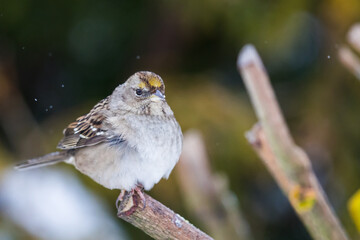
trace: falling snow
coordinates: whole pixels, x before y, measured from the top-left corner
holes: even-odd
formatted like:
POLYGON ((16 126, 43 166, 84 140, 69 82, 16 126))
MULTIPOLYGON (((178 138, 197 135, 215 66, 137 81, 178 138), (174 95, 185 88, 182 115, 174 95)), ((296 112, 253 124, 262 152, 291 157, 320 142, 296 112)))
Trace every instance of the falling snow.
POLYGON ((34 98, 34 101, 37 102, 39 100, 36 98, 34 98))
POLYGON ((326 57, 329 59, 332 57, 329 55, 326 57))

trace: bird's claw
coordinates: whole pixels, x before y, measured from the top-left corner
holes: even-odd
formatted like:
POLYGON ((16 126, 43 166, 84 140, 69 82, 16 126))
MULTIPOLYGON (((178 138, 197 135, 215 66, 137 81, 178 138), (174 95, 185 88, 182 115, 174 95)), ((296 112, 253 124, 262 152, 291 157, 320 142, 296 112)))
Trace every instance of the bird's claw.
POLYGON ((126 193, 126 190, 121 190, 121 191, 116 201, 116 208, 119 209, 120 205, 120 204, 123 200, 126 193))
POLYGON ((133 205, 127 214, 132 214, 139 205, 140 202, 139 199, 141 200, 143 206, 141 209, 141 210, 145 209, 146 205, 146 200, 143 192, 144 190, 143 186, 141 185, 137 185, 135 188, 130 191, 122 190, 121 191, 116 201, 116 206, 118 210, 118 213, 122 211, 122 209, 120 209, 122 201, 127 199, 132 198, 133 205))
POLYGON ((136 193, 140 198, 143 204, 142 210, 145 209, 146 205, 146 200, 143 192, 144 190, 143 186, 141 185, 137 185, 137 187, 131 191, 135 191, 133 192, 136 193))

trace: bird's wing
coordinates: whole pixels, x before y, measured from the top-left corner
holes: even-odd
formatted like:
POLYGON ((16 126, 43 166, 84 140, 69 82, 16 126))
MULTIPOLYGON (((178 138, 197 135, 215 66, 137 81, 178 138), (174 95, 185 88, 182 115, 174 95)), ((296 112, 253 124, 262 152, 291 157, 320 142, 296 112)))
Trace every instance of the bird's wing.
POLYGON ((91 111, 87 114, 80 117, 70 124, 63 130, 64 137, 58 144, 57 148, 65 150, 74 149, 95 145, 102 142, 110 140, 114 137, 105 129, 103 125, 105 118, 102 111, 108 108, 109 98, 105 98, 95 105, 91 111))

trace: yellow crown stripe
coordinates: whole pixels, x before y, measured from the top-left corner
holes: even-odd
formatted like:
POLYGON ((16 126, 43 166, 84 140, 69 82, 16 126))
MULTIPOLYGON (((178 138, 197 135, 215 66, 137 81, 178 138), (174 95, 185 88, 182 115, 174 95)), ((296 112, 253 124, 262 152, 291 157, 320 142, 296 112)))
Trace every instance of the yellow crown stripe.
POLYGON ((153 87, 160 87, 162 84, 160 80, 159 79, 155 77, 151 77, 148 82, 149 82, 149 85, 153 87))

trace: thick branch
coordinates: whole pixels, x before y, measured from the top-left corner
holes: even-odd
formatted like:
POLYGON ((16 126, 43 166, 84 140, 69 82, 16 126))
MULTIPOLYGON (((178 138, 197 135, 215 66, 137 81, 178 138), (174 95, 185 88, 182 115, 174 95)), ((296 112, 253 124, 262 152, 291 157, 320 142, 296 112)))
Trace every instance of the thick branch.
POLYGON ((346 46, 342 46, 338 51, 339 58, 343 65, 351 72, 360 80, 360 60, 358 56, 354 53, 353 52, 350 48, 346 46))
POLYGON ((177 174, 181 190, 185 200, 187 209, 203 223, 204 228, 216 239, 221 239, 225 240, 230 239, 252 239, 248 225, 244 219, 239 208, 239 203, 236 197, 230 190, 228 186, 228 182, 226 176, 212 173, 203 139, 199 131, 195 130, 189 130, 184 134, 183 149, 180 160, 177 167, 177 174))
POLYGON ((349 31, 347 37, 348 42, 360 53, 360 23, 357 23, 352 26, 349 31))
POLYGON ((261 125, 255 128, 247 135, 250 142, 255 150, 267 166, 289 200, 291 204, 307 228, 314 239, 332 239, 341 240, 348 239, 346 235, 334 213, 324 193, 313 172, 310 161, 304 151, 295 145, 284 119, 272 88, 268 76, 260 58, 253 46, 247 44, 240 53, 237 65, 251 98, 252 102, 261 125))
POLYGON ((146 205, 145 208, 138 194, 131 195, 127 194, 124 198, 120 205, 118 215, 119 217, 137 227, 155 239, 181 239, 188 240, 192 239, 203 240, 210 240, 213 239, 198 229, 183 218, 159 202, 144 193, 146 205))
MULTIPOLYGON (((338 52, 339 58, 343 65, 351 72, 360 80, 360 60, 358 56, 348 47, 344 45, 339 48, 338 52)), ((347 35, 347 39, 351 46, 355 49, 360 53, 360 23, 357 23, 351 27, 347 35)))

